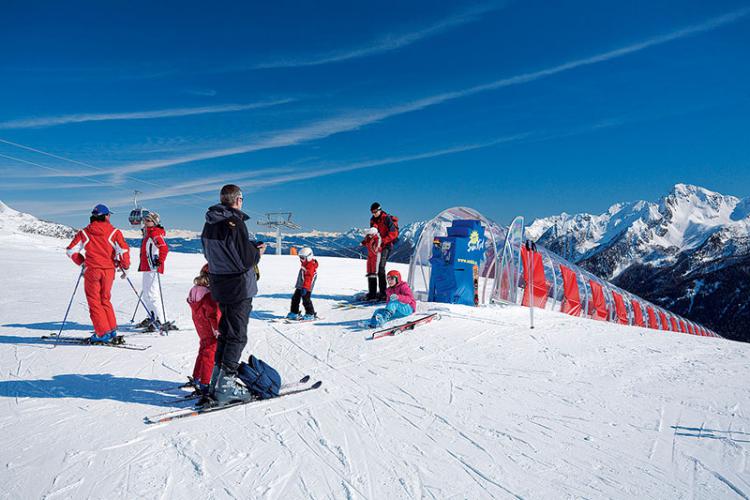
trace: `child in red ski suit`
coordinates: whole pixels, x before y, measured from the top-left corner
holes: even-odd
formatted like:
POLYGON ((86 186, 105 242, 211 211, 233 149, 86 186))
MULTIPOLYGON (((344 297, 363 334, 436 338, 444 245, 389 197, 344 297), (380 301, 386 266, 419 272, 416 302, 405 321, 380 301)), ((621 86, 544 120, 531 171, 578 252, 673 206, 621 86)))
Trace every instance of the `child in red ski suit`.
POLYGON ((366 300, 377 300, 378 273, 381 257, 382 243, 382 239, 376 227, 371 227, 366 231, 366 235, 362 243, 366 248, 368 253, 366 268, 366 275, 368 282, 368 292, 366 296, 366 300))
POLYGON ((387 304, 385 308, 378 309, 374 312, 370 322, 370 327, 374 328, 382 326, 390 320, 401 318, 408 316, 415 312, 416 308, 416 302, 408 283, 402 281, 400 271, 392 270, 387 273, 387 279, 388 287, 386 290, 387 300, 387 304))
POLYGON ((114 310, 111 303, 111 291, 116 269, 127 270, 130 264, 129 248, 121 232, 110 223, 110 212, 107 206, 100 204, 93 209, 89 225, 78 232, 67 247, 67 254, 78 266, 83 265, 84 288, 95 333, 90 340, 98 342, 113 342, 117 335, 117 324, 114 310))
POLYGON ((203 394, 207 393, 214 365, 214 359, 217 346, 217 340, 219 333, 218 326, 220 319, 220 312, 219 307, 210 294, 208 267, 207 263, 201 270, 199 276, 194 279, 194 287, 190 290, 187 301, 192 311, 192 318, 200 340, 200 345, 193 372, 193 378, 196 384, 196 389, 203 394))
POLYGON ((318 261, 314 259, 312 248, 306 247, 299 251, 298 255, 300 259, 300 269, 295 287, 295 291, 292 298, 290 312, 287 316, 287 319, 294 320, 313 320, 317 318, 311 299, 312 292, 317 276, 318 261), (304 305, 305 313, 304 317, 300 313, 300 299, 304 305))

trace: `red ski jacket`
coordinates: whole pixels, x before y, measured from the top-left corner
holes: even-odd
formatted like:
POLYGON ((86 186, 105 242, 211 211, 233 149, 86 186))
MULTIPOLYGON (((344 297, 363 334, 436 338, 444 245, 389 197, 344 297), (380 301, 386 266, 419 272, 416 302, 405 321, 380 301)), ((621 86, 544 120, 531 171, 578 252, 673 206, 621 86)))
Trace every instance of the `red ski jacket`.
POLYGON ((155 271, 153 264, 154 259, 158 257, 160 261, 158 268, 158 272, 164 274, 164 264, 169 250, 164 238, 166 234, 163 226, 155 226, 148 228, 144 228, 144 234, 140 249, 140 262, 138 272, 155 271))
POLYGON ((362 243, 366 247, 368 252, 367 263, 367 276, 377 276, 381 256, 382 244, 382 240, 379 234, 375 235, 367 235, 362 243))
POLYGON ((318 261, 314 259, 309 261, 301 260, 301 268, 298 274, 297 282, 295 286, 296 289, 304 289, 311 293, 317 276, 318 261))
POLYGON ((85 264, 87 268, 112 269, 119 267, 127 270, 130 266, 129 248, 120 230, 116 228, 106 221, 94 221, 85 228, 79 231, 67 247, 67 255, 78 265, 85 264))
POLYGON ((397 228, 393 221, 392 217, 383 211, 382 210, 379 217, 372 216, 370 220, 370 226, 377 228, 382 239, 382 247, 390 247, 399 236, 397 228))
POLYGON ((192 312, 192 318, 199 336, 204 339, 210 335, 216 337, 218 333, 218 326, 221 315, 217 302, 212 298, 209 287, 195 285, 190 291, 187 300, 192 312))

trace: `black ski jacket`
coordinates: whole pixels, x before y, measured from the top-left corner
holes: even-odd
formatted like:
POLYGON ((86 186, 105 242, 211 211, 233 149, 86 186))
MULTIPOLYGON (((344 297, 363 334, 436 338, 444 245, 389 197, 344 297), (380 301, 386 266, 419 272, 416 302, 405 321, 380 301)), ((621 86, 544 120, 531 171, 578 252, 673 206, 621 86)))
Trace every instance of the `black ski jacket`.
POLYGON ((250 242, 248 230, 245 223, 249 218, 245 213, 218 203, 208 209, 201 237, 204 256, 208 262, 212 296, 219 303, 232 304, 257 295, 257 282, 255 270, 261 255, 254 242, 250 242))

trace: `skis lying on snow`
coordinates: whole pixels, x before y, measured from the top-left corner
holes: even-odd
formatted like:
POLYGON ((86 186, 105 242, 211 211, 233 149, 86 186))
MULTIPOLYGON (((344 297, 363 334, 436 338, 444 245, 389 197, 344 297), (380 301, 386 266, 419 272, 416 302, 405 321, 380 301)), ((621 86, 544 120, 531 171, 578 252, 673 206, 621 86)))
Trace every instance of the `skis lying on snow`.
POLYGON ((296 320, 285 318, 283 320, 284 323, 288 324, 305 323, 309 323, 317 321, 322 319, 324 319, 320 317, 316 317, 312 319, 300 319, 296 320))
MULTIPOLYGON (((317 389, 322 386, 322 381, 318 381, 306 387, 296 388, 302 382, 294 383, 290 389, 287 385, 282 386, 280 393, 277 397, 268 399, 252 399, 248 401, 233 403, 221 406, 196 406, 192 408, 182 409, 153 416, 144 418, 144 423, 149 424, 165 423, 175 420, 192 417, 240 406, 250 405, 256 403, 264 402, 317 389)), ((308 381, 310 377, 306 377, 308 381)))
POLYGON ((142 351, 150 348, 150 345, 136 345, 126 344, 124 336, 120 335, 116 336, 112 342, 100 342, 92 341, 90 337, 71 337, 63 336, 59 337, 56 335, 45 335, 40 338, 45 341, 56 342, 61 344, 76 345, 80 345, 103 346, 142 351))
MULTIPOLYGON (((176 403, 194 400, 199 398, 203 395, 195 391, 191 393, 180 397, 177 397, 169 400, 165 400, 164 403, 176 403)), ((282 385, 281 391, 295 388, 300 385, 308 383, 311 377, 308 374, 301 379, 298 382, 294 382, 282 385)))
POLYGON ((428 323, 432 321, 441 318, 436 312, 428 315, 403 324, 394 326, 377 331, 372 334, 370 340, 374 340, 388 336, 393 336, 401 332, 414 329, 416 326, 428 323))
POLYGON ((381 304, 385 304, 385 301, 375 300, 358 300, 349 302, 345 301, 336 303, 332 305, 332 308, 337 309, 347 310, 352 309, 360 309, 375 305, 381 304))

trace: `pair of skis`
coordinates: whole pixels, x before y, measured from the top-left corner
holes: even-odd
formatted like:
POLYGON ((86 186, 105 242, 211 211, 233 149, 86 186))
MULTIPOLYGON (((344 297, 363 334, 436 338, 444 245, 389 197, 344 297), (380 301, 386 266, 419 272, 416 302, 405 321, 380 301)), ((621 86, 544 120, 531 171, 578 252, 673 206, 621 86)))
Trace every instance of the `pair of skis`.
POLYGON ((150 345, 140 345, 126 344, 124 336, 120 335, 116 336, 112 342, 102 342, 92 341, 90 337, 75 337, 67 336, 45 335, 40 338, 49 343, 53 343, 69 345, 85 345, 109 347, 132 350, 143 351, 151 347, 150 345))
POLYGON ((174 410, 167 412, 144 418, 145 424, 154 424, 165 423, 180 419, 194 417, 205 414, 242 406, 273 400, 318 389, 322 386, 322 381, 317 381, 310 385, 302 387, 301 386, 310 382, 310 376, 306 375, 297 382, 282 385, 279 395, 274 398, 268 399, 254 399, 229 404, 221 406, 195 406, 190 408, 174 410))
POLYGON ((405 331, 412 330, 417 326, 429 323, 440 318, 439 314, 433 313, 405 323, 380 330, 374 332, 368 340, 377 340, 377 339, 395 335, 405 331))

